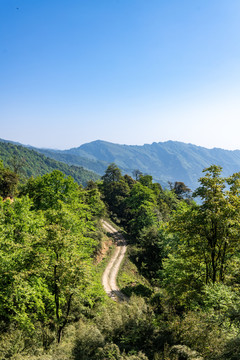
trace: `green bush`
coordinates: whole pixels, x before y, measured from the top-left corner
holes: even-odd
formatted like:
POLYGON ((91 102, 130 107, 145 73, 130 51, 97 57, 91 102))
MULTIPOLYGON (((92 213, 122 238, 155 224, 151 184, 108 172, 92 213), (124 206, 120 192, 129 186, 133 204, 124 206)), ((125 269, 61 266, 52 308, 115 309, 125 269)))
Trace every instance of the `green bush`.
POLYGON ((96 350, 99 348, 104 346, 104 338, 97 326, 93 324, 85 323, 81 320, 78 325, 79 327, 76 334, 76 340, 73 352, 73 356, 75 360, 83 360, 96 359, 95 354, 96 350))

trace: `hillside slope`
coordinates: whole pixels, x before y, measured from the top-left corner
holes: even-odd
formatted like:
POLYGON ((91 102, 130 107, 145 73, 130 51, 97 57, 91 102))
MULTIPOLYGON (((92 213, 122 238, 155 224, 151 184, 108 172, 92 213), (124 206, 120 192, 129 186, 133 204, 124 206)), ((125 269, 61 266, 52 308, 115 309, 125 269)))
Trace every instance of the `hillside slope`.
POLYGON ((0 158, 3 162, 5 166, 9 166, 11 168, 20 166, 21 174, 22 176, 27 178, 32 176, 36 177, 36 176, 45 174, 50 172, 54 170, 59 170, 68 176, 72 176, 76 182, 85 186, 90 179, 95 181, 100 177, 96 173, 87 170, 81 167, 75 166, 70 166, 65 163, 61 162, 51 159, 40 153, 36 151, 23 146, 17 145, 11 143, 5 142, 0 141, 0 158))
POLYGON ((62 151, 60 150, 42 149, 34 148, 34 150, 38 151, 46 156, 65 163, 69 165, 79 166, 91 171, 93 171, 99 175, 103 175, 109 163, 109 162, 105 161, 101 161, 93 159, 89 159, 88 157, 80 156, 77 154, 72 153, 67 150, 62 151))
POLYGON ((168 182, 182 181, 193 190, 198 186, 198 180, 202 175, 202 170, 207 167, 213 164, 219 165, 223 167, 223 176, 228 176, 236 172, 240 171, 240 150, 231 151, 218 148, 209 149, 194 145, 175 141, 171 141, 148 144, 142 146, 132 145, 122 145, 99 140, 84 144, 77 148, 66 150, 39 149, 35 148, 33 149, 51 158, 63 162, 69 165, 79 166, 83 167, 100 175, 103 175, 108 165, 113 162, 125 173, 132 175, 134 170, 137 169, 143 173, 152 175, 154 180, 161 183, 164 186, 168 186, 168 182))
POLYGON ((150 144, 146 144, 142 146, 122 145, 112 143, 98 140, 98 141, 91 142, 69 150, 62 151, 63 155, 68 157, 72 156, 85 158, 91 161, 102 161, 108 164, 114 162, 124 171, 131 174, 134 169, 138 169, 144 173, 151 174, 155 180, 166 186, 169 181, 182 181, 192 189, 195 189, 198 185, 198 180, 202 173, 203 169, 213 164, 219 165, 223 167, 223 176, 231 175, 232 173, 240 171, 240 150, 230 151, 217 148, 209 149, 194 145, 173 141, 162 142, 150 144))

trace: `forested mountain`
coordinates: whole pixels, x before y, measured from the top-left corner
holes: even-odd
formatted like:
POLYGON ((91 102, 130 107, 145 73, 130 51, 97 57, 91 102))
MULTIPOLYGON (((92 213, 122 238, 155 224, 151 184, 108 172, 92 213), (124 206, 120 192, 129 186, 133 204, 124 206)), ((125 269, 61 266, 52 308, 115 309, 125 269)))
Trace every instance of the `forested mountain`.
POLYGON ((42 176, 32 177, 20 183, 16 172, 4 167, 0 160, 0 359, 23 360, 239 360, 240 348, 240 188, 240 172, 223 179, 221 167, 214 165, 204 170, 197 189, 191 196, 187 187, 182 182, 175 182, 171 189, 163 189, 159 183, 153 182, 152 176, 136 173, 135 179, 125 174, 114 164, 109 165, 100 181, 88 183, 88 187, 82 188, 73 179, 56 170, 42 176), (113 302, 112 291, 105 295, 101 282, 102 272, 114 261, 114 271, 109 277, 112 282, 118 261, 114 247, 118 232, 111 234, 102 230, 102 219, 110 217, 125 234, 128 249, 118 277, 119 290, 128 297, 128 301, 113 302), (193 201, 196 196, 202 199, 200 206, 193 201))
POLYGON ((161 183, 163 186, 167 186, 168 182, 182 181, 193 190, 198 186, 198 179, 201 175, 202 169, 215 164, 219 165, 223 167, 223 175, 227 176, 240 170, 240 150, 231 151, 218 148, 209 149, 181 142, 171 141, 148 144, 141 146, 131 145, 121 145, 98 140, 80 146, 80 147, 62 151, 42 150, 47 155, 70 164, 80 165, 96 172, 102 176, 107 164, 114 162, 125 173, 132 175, 133 170, 137 169, 144 173, 152 175, 154 180, 161 183))
POLYGON ((69 165, 81 166, 98 174, 103 175, 105 170, 109 164, 114 162, 123 172, 133 176, 133 171, 137 169, 143 173, 151 175, 156 182, 160 182, 163 187, 168 186, 168 182, 182 181, 193 190, 197 188, 199 178, 203 169, 214 164, 222 166, 223 170, 223 176, 227 176, 240 170, 240 150, 231 151, 218 148, 209 149, 194 145, 175 141, 171 141, 148 144, 142 146, 132 145, 121 145, 99 140, 84 144, 77 148, 72 148, 68 150, 58 150, 33 148, 33 149, 46 155, 46 156, 65 163, 69 165))
POLYGON ((37 151, 42 153, 46 156, 65 163, 69 165, 79 166, 94 172, 100 175, 103 175, 106 169, 109 164, 109 162, 105 161, 101 161, 82 156, 80 156, 77 154, 71 153, 71 150, 62 151, 60 150, 43 149, 33 148, 37 151))
POLYGON ((102 141, 96 141, 81 146, 75 149, 70 149, 68 153, 108 162, 114 162, 122 169, 138 169, 144 173, 152 175, 154 179, 164 184, 168 181, 182 181, 192 189, 196 188, 198 179, 201 174, 202 169, 214 164, 222 166, 224 170, 224 175, 228 175, 232 173, 240 170, 240 151, 229 151, 221 149, 208 149, 190 144, 173 141, 154 143, 150 145, 146 144, 142 146, 119 145, 102 141))
POLYGON ((76 182, 85 186, 89 180, 96 180, 100 177, 96 173, 87 170, 82 167, 72 165, 70 166, 63 162, 60 162, 53 159, 49 158, 42 154, 32 149, 22 146, 11 143, 5 142, 1 140, 0 143, 0 159, 3 160, 4 165, 7 166, 20 173, 20 175, 27 178, 32 176, 36 177, 36 176, 45 174, 50 172, 54 170, 59 170, 68 176, 72 176, 76 182))

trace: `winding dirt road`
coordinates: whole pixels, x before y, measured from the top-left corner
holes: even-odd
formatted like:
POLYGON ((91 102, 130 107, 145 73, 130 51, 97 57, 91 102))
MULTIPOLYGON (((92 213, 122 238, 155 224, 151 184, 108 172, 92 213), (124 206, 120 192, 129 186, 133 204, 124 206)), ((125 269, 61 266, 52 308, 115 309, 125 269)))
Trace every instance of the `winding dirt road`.
POLYGON ((122 235, 113 227, 108 223, 102 219, 102 225, 105 230, 113 237, 115 241, 116 247, 115 251, 108 264, 103 274, 102 279, 102 283, 105 291, 109 297, 116 301, 121 301, 128 300, 127 296, 124 295, 119 289, 116 283, 116 279, 121 263, 122 262, 127 248, 126 241, 122 235))

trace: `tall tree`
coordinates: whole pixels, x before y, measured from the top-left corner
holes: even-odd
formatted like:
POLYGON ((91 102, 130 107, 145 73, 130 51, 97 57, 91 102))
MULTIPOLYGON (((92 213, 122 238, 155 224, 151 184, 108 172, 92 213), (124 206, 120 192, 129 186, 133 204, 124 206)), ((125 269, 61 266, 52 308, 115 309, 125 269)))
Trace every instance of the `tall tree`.
POLYGON ((2 196, 4 198, 9 197, 13 197, 15 194, 18 182, 18 175, 14 172, 7 168, 4 168, 2 161, 0 161, 0 196, 2 196))
POLYGON ((174 185, 173 189, 172 189, 180 200, 185 198, 189 199, 190 197, 191 190, 182 182, 175 182, 174 185))
POLYGON ((128 229, 132 236, 138 237, 140 233, 143 228, 148 227, 152 225, 156 222, 157 218, 157 209, 156 198, 153 190, 152 190, 138 182, 133 187, 130 192, 130 196, 126 200, 126 206, 129 210, 129 216, 130 220, 128 225, 128 229))
MULTIPOLYGON (((44 334, 50 333, 48 329, 55 330, 59 343, 63 330, 69 321, 79 316, 80 300, 93 305, 97 291, 88 286, 92 278, 92 259, 98 244, 98 239, 92 235, 95 229, 95 224, 94 220, 98 218, 104 209, 97 189, 83 190, 70 178, 65 178, 62 173, 56 171, 35 179, 30 179, 23 190, 27 195, 16 198, 14 202, 0 200, 0 321, 6 323, 11 322, 32 334, 40 322, 44 334), (77 311, 74 316, 72 309, 73 305, 77 311)), ((48 335, 44 336, 44 346, 49 345, 48 335)))
POLYGON ((45 210, 51 208, 59 209, 59 202, 70 203, 77 195, 78 185, 71 176, 67 177, 59 170, 55 170, 48 174, 35 178, 30 178, 22 190, 22 194, 28 194, 33 201, 35 209, 40 210, 38 209, 45 210))
POLYGON ((129 196, 131 184, 128 177, 123 177, 119 168, 113 163, 109 165, 106 171, 104 176, 102 178, 103 182, 100 186, 100 189, 104 195, 104 199, 107 204, 109 210, 112 217, 116 222, 119 218, 121 221, 124 217, 125 209, 125 199, 129 196))
POLYGON ((92 225, 86 223, 85 219, 87 214, 85 207, 80 208, 74 214, 69 206, 63 205, 61 210, 53 210, 51 209, 46 212, 46 219, 47 223, 46 230, 46 237, 42 241, 41 247, 45 265, 45 274, 42 274, 46 280, 51 293, 54 299, 54 312, 48 314, 49 318, 53 320, 56 328, 57 336, 57 341, 60 342, 63 330, 72 317, 71 313, 73 304, 77 297, 84 299, 84 290, 90 281, 91 275, 91 257, 97 242, 86 235, 90 225, 93 230, 92 225))
POLYGON ((113 182, 117 182, 121 179, 122 175, 121 176, 121 171, 117 166, 115 163, 111 163, 106 170, 105 174, 102 177, 102 181, 103 179, 104 184, 112 183, 113 182))
POLYGON ((195 197, 200 197, 202 201, 202 205, 190 207, 184 212, 177 213, 172 223, 172 229, 179 234, 180 237, 187 241, 188 245, 194 249, 205 265, 205 283, 214 283, 218 281, 223 282, 231 259, 240 249, 240 177, 240 173, 234 174, 233 176, 226 178, 221 177, 221 167, 214 165, 204 170, 205 176, 199 179, 200 185, 193 195, 195 197))

